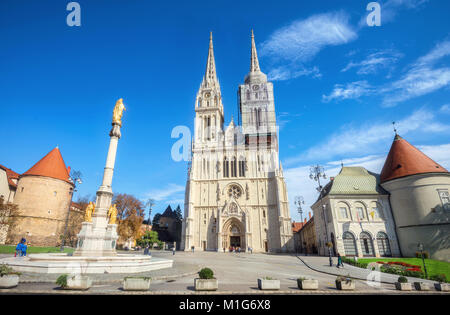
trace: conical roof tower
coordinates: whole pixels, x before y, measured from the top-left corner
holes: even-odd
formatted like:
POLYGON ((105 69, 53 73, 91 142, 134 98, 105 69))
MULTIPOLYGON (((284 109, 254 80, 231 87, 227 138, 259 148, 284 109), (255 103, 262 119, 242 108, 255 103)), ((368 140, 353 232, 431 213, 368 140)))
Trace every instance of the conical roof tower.
POLYGON ((58 147, 57 147, 52 150, 33 166, 27 171, 20 176, 32 175, 39 176, 48 177, 62 180, 68 182, 70 177, 69 170, 66 166, 63 159, 60 151, 58 147))
POLYGON ((381 183, 400 178, 412 175, 430 173, 449 173, 446 169, 434 161, 422 152, 400 136, 396 134, 388 155, 380 175, 381 183))

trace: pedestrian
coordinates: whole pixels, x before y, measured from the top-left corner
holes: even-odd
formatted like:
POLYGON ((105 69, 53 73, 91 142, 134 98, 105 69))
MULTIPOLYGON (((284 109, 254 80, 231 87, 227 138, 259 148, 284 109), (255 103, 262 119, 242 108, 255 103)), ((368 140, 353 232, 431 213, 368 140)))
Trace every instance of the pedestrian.
POLYGON ((342 264, 342 259, 339 253, 337 253, 337 258, 338 262, 337 264, 337 268, 340 268, 340 266, 344 267, 343 262, 342 264))
POLYGON ((175 245, 172 249, 173 254, 174 256, 176 251, 175 247, 175 245))
POLYGON ((193 246, 191 248, 193 254, 194 252, 195 247, 193 246))
POLYGON ((241 251, 241 248, 239 246, 238 248, 238 253, 242 252, 241 251))
POLYGON ((16 251, 15 256, 19 255, 20 257, 25 256, 26 256, 27 249, 26 240, 25 238, 22 238, 18 245, 16 247, 16 251))

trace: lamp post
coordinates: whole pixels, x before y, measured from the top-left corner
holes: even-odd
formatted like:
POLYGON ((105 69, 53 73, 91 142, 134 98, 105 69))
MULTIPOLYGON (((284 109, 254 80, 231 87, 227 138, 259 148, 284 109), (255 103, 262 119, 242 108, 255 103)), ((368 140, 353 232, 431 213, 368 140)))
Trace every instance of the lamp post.
MULTIPOLYGON (((299 215, 300 214, 302 227, 303 229, 303 218, 302 216, 303 212, 302 205, 305 203, 304 200, 303 196, 296 196, 295 199, 294 203, 297 207, 299 215)), ((302 248, 302 252, 303 251, 302 240, 300 240, 300 244, 302 248)), ((298 235, 301 236, 301 233, 298 235)))
POLYGON ((314 166, 310 167, 310 179, 312 179, 318 182, 318 187, 316 188, 319 193, 319 198, 321 206, 323 213, 324 223, 326 235, 326 244, 328 248, 329 260, 330 267, 333 266, 331 250, 331 248, 328 243, 329 243, 328 235, 327 224, 325 216, 325 211, 326 207, 323 203, 323 196, 322 191, 323 187, 321 185, 320 180, 321 178, 326 179, 327 177, 326 175, 323 167, 319 165, 314 166))
POLYGON ((67 214, 66 218, 65 227, 63 238, 61 244, 60 251, 62 252, 64 251, 64 247, 67 234, 69 217, 70 215, 70 209, 72 202, 74 192, 76 192, 76 185, 77 183, 82 184, 81 175, 82 177, 82 175, 80 171, 72 171, 69 180, 71 180, 72 181, 74 186, 72 191, 70 200, 67 214))
POLYGON ((418 244, 418 248, 421 253, 421 256, 423 264, 425 275, 426 278, 428 278, 427 271, 426 267, 425 262, 423 251, 424 248, 422 243, 419 242, 418 244))

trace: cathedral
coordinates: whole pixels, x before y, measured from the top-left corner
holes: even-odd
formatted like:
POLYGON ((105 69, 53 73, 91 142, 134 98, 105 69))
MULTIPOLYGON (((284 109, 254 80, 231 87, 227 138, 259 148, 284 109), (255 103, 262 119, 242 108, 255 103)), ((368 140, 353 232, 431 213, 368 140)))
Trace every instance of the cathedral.
POLYGON ((254 252, 289 252, 294 250, 290 215, 286 185, 278 155, 278 136, 272 84, 260 69, 253 33, 252 31, 251 44, 250 70, 238 90, 239 117, 236 125, 232 117, 230 124, 224 128, 224 112, 219 81, 216 72, 212 35, 210 35, 209 50, 205 74, 196 97, 195 106, 195 128, 191 151, 192 155, 188 173, 185 194, 185 211, 182 229, 181 249, 207 251, 228 251, 230 247, 240 248, 242 252, 250 249, 254 252))

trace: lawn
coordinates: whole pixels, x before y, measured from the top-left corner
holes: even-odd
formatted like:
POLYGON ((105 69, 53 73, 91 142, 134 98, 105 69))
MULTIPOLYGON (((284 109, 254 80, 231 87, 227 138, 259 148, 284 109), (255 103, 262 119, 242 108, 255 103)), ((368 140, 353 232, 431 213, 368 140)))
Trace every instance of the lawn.
MULTIPOLYGON (((448 281, 450 278, 450 263, 431 259, 425 259, 425 264, 429 276, 434 275, 445 274, 448 281)), ((363 262, 367 263, 381 261, 386 262, 393 261, 404 262, 409 264, 421 266, 422 270, 424 270, 423 266, 422 259, 418 258, 358 258, 358 262, 363 262)))
MULTIPOLYGON (((27 250, 27 254, 38 253, 56 253, 60 252, 60 247, 48 247, 28 246, 27 250)), ((0 254, 14 254, 15 252, 16 245, 0 245, 0 254)), ((64 250, 65 253, 71 253, 75 250, 73 248, 69 248, 65 247, 64 250)))

